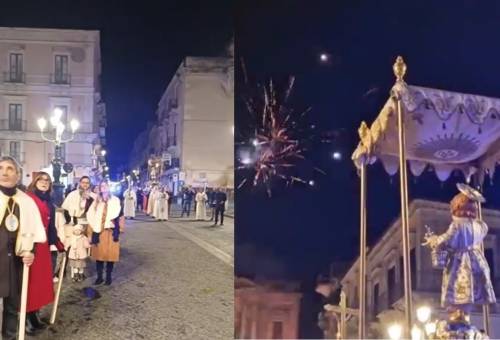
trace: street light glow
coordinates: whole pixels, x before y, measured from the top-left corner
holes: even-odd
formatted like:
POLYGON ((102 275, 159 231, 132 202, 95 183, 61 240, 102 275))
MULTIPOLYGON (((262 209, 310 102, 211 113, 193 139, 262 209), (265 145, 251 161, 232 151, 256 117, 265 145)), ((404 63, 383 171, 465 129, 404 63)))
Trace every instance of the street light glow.
POLYGON ((106 154, 106 150, 102 149, 101 152, 101 156, 103 156, 103 158, 106 154))
POLYGON ((258 146, 259 143, 257 139, 253 139, 252 142, 252 143, 254 146, 258 146))
POLYGON ((79 123, 76 119, 72 119, 70 123, 71 129, 73 133, 76 132, 76 131, 79 127, 79 123))
POLYGON ((320 59, 323 63, 324 62, 328 61, 328 55, 325 53, 321 53, 320 55, 320 59))
POLYGON ((43 131, 44 131, 47 125, 47 121, 43 118, 39 118, 37 122, 38 126, 42 132, 43 131))
POLYGON ((63 111, 59 108, 58 107, 54 109, 53 112, 54 117, 58 120, 60 120, 63 114, 63 111))
POLYGON ((412 328, 411 333, 411 339, 414 340, 420 340, 424 337, 421 336, 423 335, 422 331, 418 326, 414 325, 412 328))
POLYGON ((416 312, 418 321, 422 323, 427 323, 425 322, 429 321, 431 314, 431 308, 427 306, 422 306, 418 308, 416 312))
POLYGON ((314 186, 315 184, 314 180, 310 180, 309 183, 310 186, 314 186))
POLYGON ((401 325, 397 324, 393 324, 388 327, 388 332, 389 338, 393 340, 397 340, 401 339, 402 332, 402 328, 401 325))
POLYGON ((247 165, 251 164, 252 162, 251 158, 249 157, 243 157, 241 160, 242 164, 247 165))

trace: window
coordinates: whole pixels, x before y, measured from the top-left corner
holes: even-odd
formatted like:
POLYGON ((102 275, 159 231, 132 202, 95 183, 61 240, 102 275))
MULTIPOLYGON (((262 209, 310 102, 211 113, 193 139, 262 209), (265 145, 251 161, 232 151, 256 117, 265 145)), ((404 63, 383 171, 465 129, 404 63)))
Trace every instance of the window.
POLYGON ((69 84, 69 77, 68 60, 68 56, 66 55, 55 55, 54 81, 54 83, 59 84, 69 84))
POLYGON ((379 283, 376 283, 373 288, 373 308, 375 316, 379 313, 380 308, 379 293, 379 283))
POLYGON ((13 82, 22 82, 23 80, 23 54, 19 53, 11 53, 9 57, 9 68, 8 81, 13 82))
POLYGON ((9 104, 9 130, 19 131, 23 130, 22 127, 22 105, 20 104, 9 104))
POLYGON ((173 145, 176 146, 177 144, 176 126, 178 125, 174 124, 173 139, 173 145))
POLYGON ((272 325, 272 339, 282 339, 283 337, 283 323, 280 321, 274 321, 272 325))
POLYGON ((19 162, 23 161, 21 159, 20 142, 18 141, 11 141, 9 147, 10 145, 9 151, 9 155, 14 158, 19 162))
POLYGON ((396 268, 397 267, 393 266, 389 269, 387 276, 388 275, 387 279, 388 283, 388 291, 389 305, 391 306, 399 297, 396 290, 396 268))

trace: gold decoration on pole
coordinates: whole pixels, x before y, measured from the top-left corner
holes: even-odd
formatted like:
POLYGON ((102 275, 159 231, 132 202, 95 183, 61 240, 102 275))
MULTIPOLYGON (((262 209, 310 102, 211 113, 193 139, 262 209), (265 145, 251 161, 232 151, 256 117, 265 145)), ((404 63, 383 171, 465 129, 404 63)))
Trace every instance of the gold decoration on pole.
POLYGON ((335 314, 338 320, 340 315, 340 322, 338 322, 339 328, 337 332, 337 337, 341 339, 347 339, 347 319, 354 316, 360 316, 360 311, 356 309, 347 307, 347 300, 345 292, 341 290, 339 306, 327 304, 324 307, 325 310, 332 313, 336 313, 335 314))
MULTIPOLYGON (((412 325, 412 298, 410 252, 409 220, 407 171, 406 152, 405 127, 404 113, 400 94, 397 91, 393 91, 392 95, 397 107, 399 144, 399 164, 400 180, 401 202, 401 212, 403 251, 404 290, 405 314, 405 337, 409 338, 412 325)), ((398 83, 404 83, 404 76, 406 72, 406 65, 402 57, 400 55, 393 66, 393 70, 398 83)))
POLYGON ((402 57, 400 56, 398 56, 394 65, 393 66, 393 70, 396 77, 397 82, 401 82, 405 81, 403 79, 406 73, 407 67, 402 57))

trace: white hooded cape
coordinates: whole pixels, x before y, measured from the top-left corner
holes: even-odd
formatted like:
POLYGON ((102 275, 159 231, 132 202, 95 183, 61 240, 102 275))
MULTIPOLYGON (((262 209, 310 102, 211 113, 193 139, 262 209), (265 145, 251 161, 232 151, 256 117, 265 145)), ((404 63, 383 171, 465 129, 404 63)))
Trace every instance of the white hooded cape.
POLYGON ((87 213, 87 219, 94 232, 99 233, 104 229, 114 228, 114 225, 112 221, 120 215, 121 207, 120 200, 114 196, 110 196, 107 203, 108 203, 107 214, 106 213, 104 224, 102 223, 102 219, 104 211, 105 202, 94 200, 87 213))

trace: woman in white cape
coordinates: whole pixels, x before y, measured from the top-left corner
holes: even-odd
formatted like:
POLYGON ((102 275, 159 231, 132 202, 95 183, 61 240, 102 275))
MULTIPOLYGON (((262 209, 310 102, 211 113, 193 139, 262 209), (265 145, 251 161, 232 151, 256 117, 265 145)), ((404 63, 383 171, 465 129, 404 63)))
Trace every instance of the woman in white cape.
POLYGON ((112 282, 112 272, 114 267, 114 263, 119 261, 120 248, 119 239, 119 235, 123 233, 124 223, 123 211, 119 199, 111 194, 107 181, 102 181, 99 186, 99 193, 96 199, 92 204, 87 214, 89 225, 91 232, 91 256, 96 262, 97 279, 95 280, 95 286, 104 282, 103 277, 104 262, 106 262, 106 277, 105 284, 109 286, 112 282))

